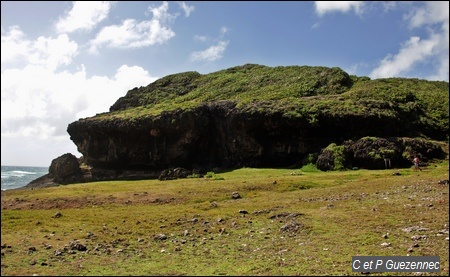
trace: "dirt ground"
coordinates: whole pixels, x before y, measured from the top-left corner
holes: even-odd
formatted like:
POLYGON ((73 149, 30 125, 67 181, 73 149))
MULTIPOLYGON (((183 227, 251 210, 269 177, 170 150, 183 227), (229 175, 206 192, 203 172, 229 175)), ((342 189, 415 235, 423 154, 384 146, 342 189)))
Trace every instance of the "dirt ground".
POLYGON ((3 196, 8 192, 2 190, 1 195, 1 210, 17 210, 28 209, 32 210, 45 209, 65 209, 78 208, 116 204, 132 205, 141 204, 162 204, 174 202, 177 200, 173 197, 168 197, 166 196, 162 197, 148 194, 147 192, 140 193, 124 194, 120 198, 109 195, 94 196, 86 197, 87 196, 79 197, 60 197, 47 199, 26 199, 16 198, 12 199, 3 196))

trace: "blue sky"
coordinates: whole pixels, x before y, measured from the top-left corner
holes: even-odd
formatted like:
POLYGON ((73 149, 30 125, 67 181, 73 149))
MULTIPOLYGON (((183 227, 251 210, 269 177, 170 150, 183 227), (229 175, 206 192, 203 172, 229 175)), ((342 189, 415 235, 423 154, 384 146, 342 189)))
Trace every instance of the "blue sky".
POLYGON ((66 153, 81 156, 66 131, 68 124, 79 119, 108 111, 110 106, 130 89, 146 85, 166 75, 188 71, 195 71, 204 74, 248 63, 270 66, 283 66, 298 65, 340 67, 351 75, 366 76, 373 78, 401 77, 449 81, 449 2, 318 1, 206 1, 193 2, 129 1, 108 2, 86 1, 77 2, 59 1, 1 1, 1 165, 49 166, 52 160, 66 153))

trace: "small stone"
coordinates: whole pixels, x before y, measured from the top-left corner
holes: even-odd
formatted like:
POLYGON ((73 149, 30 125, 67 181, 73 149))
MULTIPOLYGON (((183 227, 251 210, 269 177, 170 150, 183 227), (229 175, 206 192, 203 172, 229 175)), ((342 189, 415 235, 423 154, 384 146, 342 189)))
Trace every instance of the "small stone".
POLYGON ((240 199, 241 197, 239 193, 237 192, 233 192, 232 195, 232 199, 240 199))

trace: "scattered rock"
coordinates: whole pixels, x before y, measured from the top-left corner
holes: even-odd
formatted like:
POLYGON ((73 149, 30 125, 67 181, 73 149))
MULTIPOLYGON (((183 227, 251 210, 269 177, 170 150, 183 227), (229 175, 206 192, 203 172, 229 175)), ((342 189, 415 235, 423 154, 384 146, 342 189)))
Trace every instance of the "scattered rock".
POLYGON ((427 239, 427 236, 425 235, 414 235, 410 238, 413 240, 418 240, 427 239))
POLYGON ((231 198, 234 199, 240 199, 241 197, 241 195, 237 192, 233 192, 231 198))
POLYGON ((75 240, 77 241, 73 241, 69 243, 69 246, 71 250, 86 251, 87 249, 88 248, 79 242, 79 241, 75 240))
POLYGON ((270 216, 269 219, 284 218, 291 218, 303 215, 302 213, 293 213, 287 212, 284 212, 280 213, 270 216))
POLYGON ((179 167, 172 169, 173 168, 167 169, 162 171, 159 176, 158 179, 162 181, 165 180, 171 180, 181 178, 188 178, 186 177, 190 175, 193 173, 189 170, 184 168, 179 167))
POLYGON ((412 227, 408 227, 403 229, 401 229, 405 232, 409 233, 413 231, 426 231, 430 229, 422 227, 416 226, 410 226, 412 227))
POLYGON ((304 226, 300 223, 296 222, 290 222, 280 227, 280 231, 287 232, 294 232, 302 228, 304 226))
POLYGON ((161 234, 156 235, 154 238, 156 240, 166 240, 167 238, 167 236, 166 235, 161 233, 161 234))
POLYGON ((51 217, 55 218, 60 218, 62 215, 62 213, 58 211, 54 216, 51 217))

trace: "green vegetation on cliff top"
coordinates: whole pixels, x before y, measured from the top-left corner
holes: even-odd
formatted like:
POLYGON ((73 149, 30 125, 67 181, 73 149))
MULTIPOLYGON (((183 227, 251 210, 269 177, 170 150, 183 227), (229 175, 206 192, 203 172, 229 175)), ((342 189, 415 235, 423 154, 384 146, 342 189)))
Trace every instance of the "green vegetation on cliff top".
POLYGON ((169 75, 159 79, 145 87, 135 88, 129 91, 126 96, 120 98, 111 108, 110 112, 99 114, 89 119, 99 120, 120 119, 133 119, 150 116, 156 116, 164 112, 180 109, 191 109, 207 103, 221 101, 232 101, 242 112, 282 113, 284 117, 308 118, 319 113, 328 116, 346 116, 350 115, 361 116, 381 115, 394 118, 412 113, 419 114, 419 121, 424 125, 438 126, 443 129, 448 129, 449 107, 449 83, 442 81, 431 81, 408 78, 389 78, 372 80, 367 77, 359 77, 351 75, 336 67, 331 68, 316 66, 285 66, 271 67, 253 64, 247 64, 203 75, 196 72, 187 72, 169 75))

